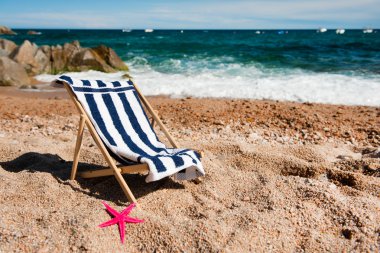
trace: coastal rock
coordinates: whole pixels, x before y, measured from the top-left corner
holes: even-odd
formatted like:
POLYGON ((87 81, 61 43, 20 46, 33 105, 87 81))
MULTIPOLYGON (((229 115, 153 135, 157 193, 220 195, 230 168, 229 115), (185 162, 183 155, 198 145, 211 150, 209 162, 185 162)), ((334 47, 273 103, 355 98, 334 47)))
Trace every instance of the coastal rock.
POLYGON ((23 65, 28 74, 38 74, 38 68, 37 64, 38 64, 34 58, 35 54, 38 49, 38 47, 33 42, 33 45, 30 41, 26 40, 10 54, 10 58, 19 63, 23 65))
POLYGON ((8 54, 5 50, 0 48, 0 57, 4 56, 8 56, 8 54))
MULTIPOLYGON (((93 48, 81 48, 79 41, 74 41, 71 43, 65 43, 62 47, 61 45, 51 46, 46 45, 38 47, 37 45, 26 40, 19 46, 9 40, 1 39, 0 42, 0 57, 8 57, 10 61, 6 62, 15 62, 21 65, 29 76, 45 73, 56 74, 68 71, 80 71, 95 70, 105 72, 128 71, 128 67, 126 65, 115 52, 114 50, 103 45, 93 48)), ((27 84, 24 82, 10 81, 4 82, 8 85, 27 84)), ((3 72, 0 80, 9 80, 8 76, 3 72)), ((20 77, 23 81, 24 76, 20 77)))
POLYGON ((59 45, 55 47, 51 47, 51 57, 52 67, 51 72, 56 73, 67 71, 80 71, 95 70, 105 72, 114 72, 118 70, 123 70, 127 72, 128 68, 125 64, 115 52, 110 48, 103 45, 95 48, 81 48, 79 41, 74 41, 71 43, 65 43, 63 47, 59 45))
POLYGON ((22 65, 12 60, 7 57, 0 57, 0 86, 6 86, 21 85, 30 84, 30 80, 27 74, 27 73, 22 65))
POLYGON ((35 54, 34 57, 36 64, 36 72, 39 73, 47 73, 51 72, 50 55, 49 53, 49 56, 45 54, 44 50, 42 48, 38 48, 38 49, 35 54))
POLYGON ((56 74, 64 71, 65 69, 66 64, 67 60, 63 53, 63 49, 61 45, 56 45, 58 46, 52 46, 50 51, 51 53, 50 59, 51 61, 51 70, 52 74, 56 74))
POLYGON ((4 39, 0 39, 0 51, 1 56, 7 56, 11 54, 16 47, 17 49, 17 45, 12 41, 4 39))
POLYGON ((0 34, 14 35, 18 34, 16 33, 9 28, 5 26, 0 26, 0 34))
POLYGON ((0 57, 8 56, 7 52, 5 50, 1 49, 0 50, 0 57))
POLYGON ((81 49, 79 41, 74 41, 71 43, 65 43, 63 47, 63 52, 65 56, 69 59, 73 58, 73 57, 76 53, 80 52, 81 49))
POLYGON ((69 62, 67 69, 71 71, 84 71, 92 69, 104 72, 114 72, 115 70, 110 66, 106 63, 106 61, 101 58, 94 50, 90 48, 85 48, 87 49, 82 49, 81 51, 74 55, 73 59, 69 62))
POLYGON ((113 68, 119 70, 123 70, 128 71, 128 67, 125 64, 115 52, 112 48, 107 47, 103 45, 101 45, 92 49, 99 55, 101 59, 105 60, 105 62, 113 68))
POLYGON ((33 31, 34 30, 30 30, 26 33, 29 35, 41 35, 41 32, 33 31))

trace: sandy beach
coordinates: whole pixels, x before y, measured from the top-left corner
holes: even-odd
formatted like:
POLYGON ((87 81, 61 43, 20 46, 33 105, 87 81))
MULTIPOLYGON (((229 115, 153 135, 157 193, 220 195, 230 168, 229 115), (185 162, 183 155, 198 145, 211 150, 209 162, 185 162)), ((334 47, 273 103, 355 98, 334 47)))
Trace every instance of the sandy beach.
MULTIPOLYGON (((73 105, 64 92, 33 92, 10 88, 2 88, 0 95, 0 252, 263 252, 319 252, 376 251, 380 250, 380 108, 360 106, 344 106, 258 100, 247 100, 152 97, 148 98, 174 137, 182 147, 190 147, 204 151, 203 163, 207 174, 201 183, 191 182, 176 182, 170 178, 147 184, 143 175, 126 175, 125 178, 138 200, 140 207, 133 210, 132 216, 144 219, 144 223, 126 225, 126 244, 121 244, 117 227, 97 228, 99 224, 110 219, 100 201, 104 200, 120 212, 128 203, 114 177, 69 180, 70 171, 79 117, 73 105)), ((102 166, 105 162, 86 130, 79 166, 80 170, 102 166)))

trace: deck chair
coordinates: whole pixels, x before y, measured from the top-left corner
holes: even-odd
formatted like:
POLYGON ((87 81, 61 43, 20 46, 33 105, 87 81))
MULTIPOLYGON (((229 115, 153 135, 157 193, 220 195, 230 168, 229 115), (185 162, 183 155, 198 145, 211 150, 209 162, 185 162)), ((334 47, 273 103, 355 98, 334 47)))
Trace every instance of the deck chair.
POLYGON ((188 149, 180 149, 147 100, 142 94, 137 86, 130 80, 109 82, 98 80, 79 80, 63 74, 52 84, 65 87, 80 114, 79 126, 70 178, 74 180, 76 175, 85 124, 97 146, 100 150, 109 166, 108 169, 94 170, 77 173, 83 178, 90 178, 114 175, 121 187, 130 202, 137 203, 135 198, 122 175, 126 173, 147 173, 146 182, 155 181, 173 175, 176 180, 189 180, 206 175, 200 160, 200 154, 196 151, 188 149), (168 149, 158 138, 153 127, 156 122, 173 147, 168 149), (151 115, 153 121, 149 122, 146 111, 151 115), (118 166, 115 161, 120 162, 118 166))

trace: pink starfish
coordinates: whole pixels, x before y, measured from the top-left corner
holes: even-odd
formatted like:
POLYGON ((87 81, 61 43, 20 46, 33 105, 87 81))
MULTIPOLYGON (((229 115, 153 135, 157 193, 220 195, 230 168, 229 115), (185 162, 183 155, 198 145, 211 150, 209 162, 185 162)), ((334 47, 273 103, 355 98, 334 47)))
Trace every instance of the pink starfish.
POLYGON ((102 202, 103 204, 106 208, 109 213, 114 216, 114 218, 110 220, 99 225, 101 228, 109 226, 118 223, 120 234, 122 244, 123 242, 124 244, 125 230, 125 223, 123 222, 132 223, 137 223, 144 222, 144 220, 136 219, 138 218, 129 217, 128 215, 135 206, 135 203, 133 203, 126 208, 121 212, 120 213, 115 210, 111 207, 105 202, 102 202))

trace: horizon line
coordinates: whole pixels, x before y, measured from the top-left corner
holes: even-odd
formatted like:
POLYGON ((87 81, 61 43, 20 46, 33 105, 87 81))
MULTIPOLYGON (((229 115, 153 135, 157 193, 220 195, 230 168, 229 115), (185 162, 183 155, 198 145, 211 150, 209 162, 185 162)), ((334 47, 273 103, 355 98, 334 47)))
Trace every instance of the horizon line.
POLYGON ((10 28, 13 30, 33 30, 31 29, 38 30, 122 30, 126 29, 133 30, 143 30, 147 29, 160 30, 314 30, 322 28, 325 28, 329 30, 342 29, 351 30, 374 29, 380 29, 380 26, 379 28, 371 27, 359 27, 361 28, 355 27, 356 28, 350 27, 346 28, 342 27, 334 27, 330 28, 321 26, 320 27, 306 28, 156 28, 152 27, 148 28, 131 28, 127 27, 121 28, 39 28, 33 27, 25 28, 27 27, 19 28, 10 28))

